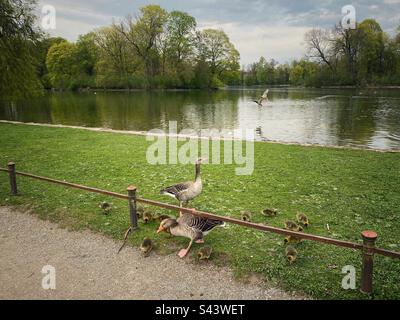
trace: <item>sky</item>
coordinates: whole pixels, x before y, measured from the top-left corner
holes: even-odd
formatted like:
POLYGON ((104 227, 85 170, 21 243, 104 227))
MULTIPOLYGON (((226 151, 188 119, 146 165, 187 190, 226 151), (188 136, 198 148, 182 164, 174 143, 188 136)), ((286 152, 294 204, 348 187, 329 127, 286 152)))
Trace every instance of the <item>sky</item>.
POLYGON ((177 10, 184 11, 196 18, 199 29, 208 28, 215 28, 224 30, 241 55, 241 63, 245 65, 257 61, 261 55, 268 59, 272 58, 282 63, 300 58, 305 55, 304 38, 304 33, 313 27, 330 28, 342 20, 342 7, 346 5, 353 5, 356 11, 356 18, 358 22, 366 18, 373 18, 377 20, 385 31, 392 35, 400 24, 400 0, 360 0, 354 1, 344 0, 220 0, 116 0, 39 0, 39 10, 44 5, 53 5, 56 10, 56 28, 48 33, 54 36, 61 36, 71 41, 76 41, 79 35, 89 32, 96 28, 112 24, 113 20, 117 21, 128 14, 135 15, 140 7, 149 4, 158 4, 168 11, 177 10))

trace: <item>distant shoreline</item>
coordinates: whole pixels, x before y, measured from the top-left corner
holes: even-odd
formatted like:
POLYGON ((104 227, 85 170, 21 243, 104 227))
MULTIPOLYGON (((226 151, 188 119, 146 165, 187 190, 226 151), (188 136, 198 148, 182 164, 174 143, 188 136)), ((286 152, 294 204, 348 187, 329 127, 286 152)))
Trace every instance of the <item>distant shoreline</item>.
POLYGON ((385 89, 396 90, 400 90, 400 85, 395 85, 381 86, 383 85, 367 86, 344 85, 342 86, 324 86, 318 87, 312 86, 308 87, 304 86, 282 85, 256 85, 252 86, 229 86, 217 88, 207 88, 203 89, 195 88, 128 88, 81 88, 77 90, 68 90, 56 89, 52 88, 50 89, 46 89, 47 92, 110 92, 130 92, 153 91, 183 92, 195 91, 202 92, 211 92, 227 90, 236 89, 252 89, 263 88, 267 87, 272 89, 275 88, 287 88, 310 89, 349 89, 372 90, 380 90, 385 89))

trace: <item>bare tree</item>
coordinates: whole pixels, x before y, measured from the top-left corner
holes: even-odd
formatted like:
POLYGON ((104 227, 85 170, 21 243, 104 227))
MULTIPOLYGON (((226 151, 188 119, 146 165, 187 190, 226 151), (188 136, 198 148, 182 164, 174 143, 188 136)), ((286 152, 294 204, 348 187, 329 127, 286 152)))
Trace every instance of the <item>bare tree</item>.
POLYGON ((349 72, 352 78, 353 82, 355 82, 357 78, 358 70, 357 66, 359 58, 360 48, 361 43, 362 39, 362 34, 359 28, 355 29, 345 29, 338 25, 336 25, 334 30, 333 49, 336 54, 344 57, 346 60, 348 72, 349 72))
POLYGON ((307 54, 306 54, 308 58, 315 59, 322 63, 326 64, 331 70, 335 72, 336 66, 335 60, 336 62, 334 51, 332 45, 332 39, 330 31, 321 29, 314 28, 305 34, 305 40, 307 48, 307 54))

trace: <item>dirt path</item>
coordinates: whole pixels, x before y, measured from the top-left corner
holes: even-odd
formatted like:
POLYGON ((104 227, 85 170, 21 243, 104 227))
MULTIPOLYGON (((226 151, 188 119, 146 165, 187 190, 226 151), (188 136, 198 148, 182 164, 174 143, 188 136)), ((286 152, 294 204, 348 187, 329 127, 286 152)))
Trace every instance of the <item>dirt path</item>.
POLYGON ((195 265, 174 255, 163 256, 153 253, 145 259, 136 248, 126 247, 119 255, 115 254, 121 243, 89 231, 70 231, 60 228, 54 223, 43 221, 32 215, 12 210, 6 207, 0 207, 0 299, 292 299, 296 298, 276 288, 268 288, 261 282, 245 284, 234 280, 230 271, 226 268, 217 268, 211 264, 203 265, 195 265), (41 271, 44 265, 53 265, 56 270, 56 290, 44 290, 41 285, 44 275, 41 271))

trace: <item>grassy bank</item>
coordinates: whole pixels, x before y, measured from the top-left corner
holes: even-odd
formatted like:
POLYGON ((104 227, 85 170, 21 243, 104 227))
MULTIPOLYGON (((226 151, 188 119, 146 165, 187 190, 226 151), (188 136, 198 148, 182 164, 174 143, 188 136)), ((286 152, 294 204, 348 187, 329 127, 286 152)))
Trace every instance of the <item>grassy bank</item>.
MULTIPOLYGON (((207 165, 203 166, 204 191, 191 205, 197 208, 218 214, 239 217, 241 209, 253 211, 253 221, 281 227, 286 219, 293 219, 297 211, 305 211, 312 221, 307 233, 360 242, 360 231, 367 229, 376 230, 379 235, 378 246, 400 252, 399 218, 400 198, 400 154, 352 150, 255 143, 255 171, 251 176, 235 176, 235 165, 207 165), (275 207, 281 209, 277 217, 268 219, 257 213, 264 207, 275 207)), ((191 179, 194 174, 193 165, 149 165, 146 160, 146 149, 150 143, 140 136, 86 131, 77 129, 39 127, 26 125, 0 124, 0 166, 5 167, 8 161, 15 161, 19 170, 118 192, 125 193, 127 185, 132 183, 138 186, 138 195, 175 204, 173 199, 158 194, 161 188, 175 182, 191 179)), ((285 260, 283 238, 273 234, 265 234, 230 224, 226 229, 215 230, 206 237, 206 242, 213 246, 215 254, 212 260, 217 264, 230 264, 238 276, 255 272, 287 290, 298 290, 317 298, 367 298, 356 290, 342 290, 341 285, 343 265, 355 265, 357 272, 357 287, 360 283, 361 257, 360 252, 306 241, 297 246, 299 253, 298 261, 289 266, 285 260)), ((0 174, 0 205, 30 205, 40 217, 52 220, 71 228, 89 228, 120 240, 128 225, 127 202, 29 179, 18 176, 20 196, 10 198, 7 175, 0 174), (114 207, 110 215, 104 216, 97 206, 103 200, 112 202, 114 207)), ((376 256, 375 280, 375 298, 400 298, 400 260, 376 256)), ((146 234, 155 240, 159 253, 171 253, 187 244, 187 240, 154 234, 158 224, 154 222, 147 225, 140 225, 140 229, 131 236, 130 243, 136 246, 146 234)), ((158 213, 171 213, 160 209, 153 210, 158 213)), ((195 245, 193 252, 201 245, 195 245)), ((193 255, 188 258, 195 260, 193 255)))

